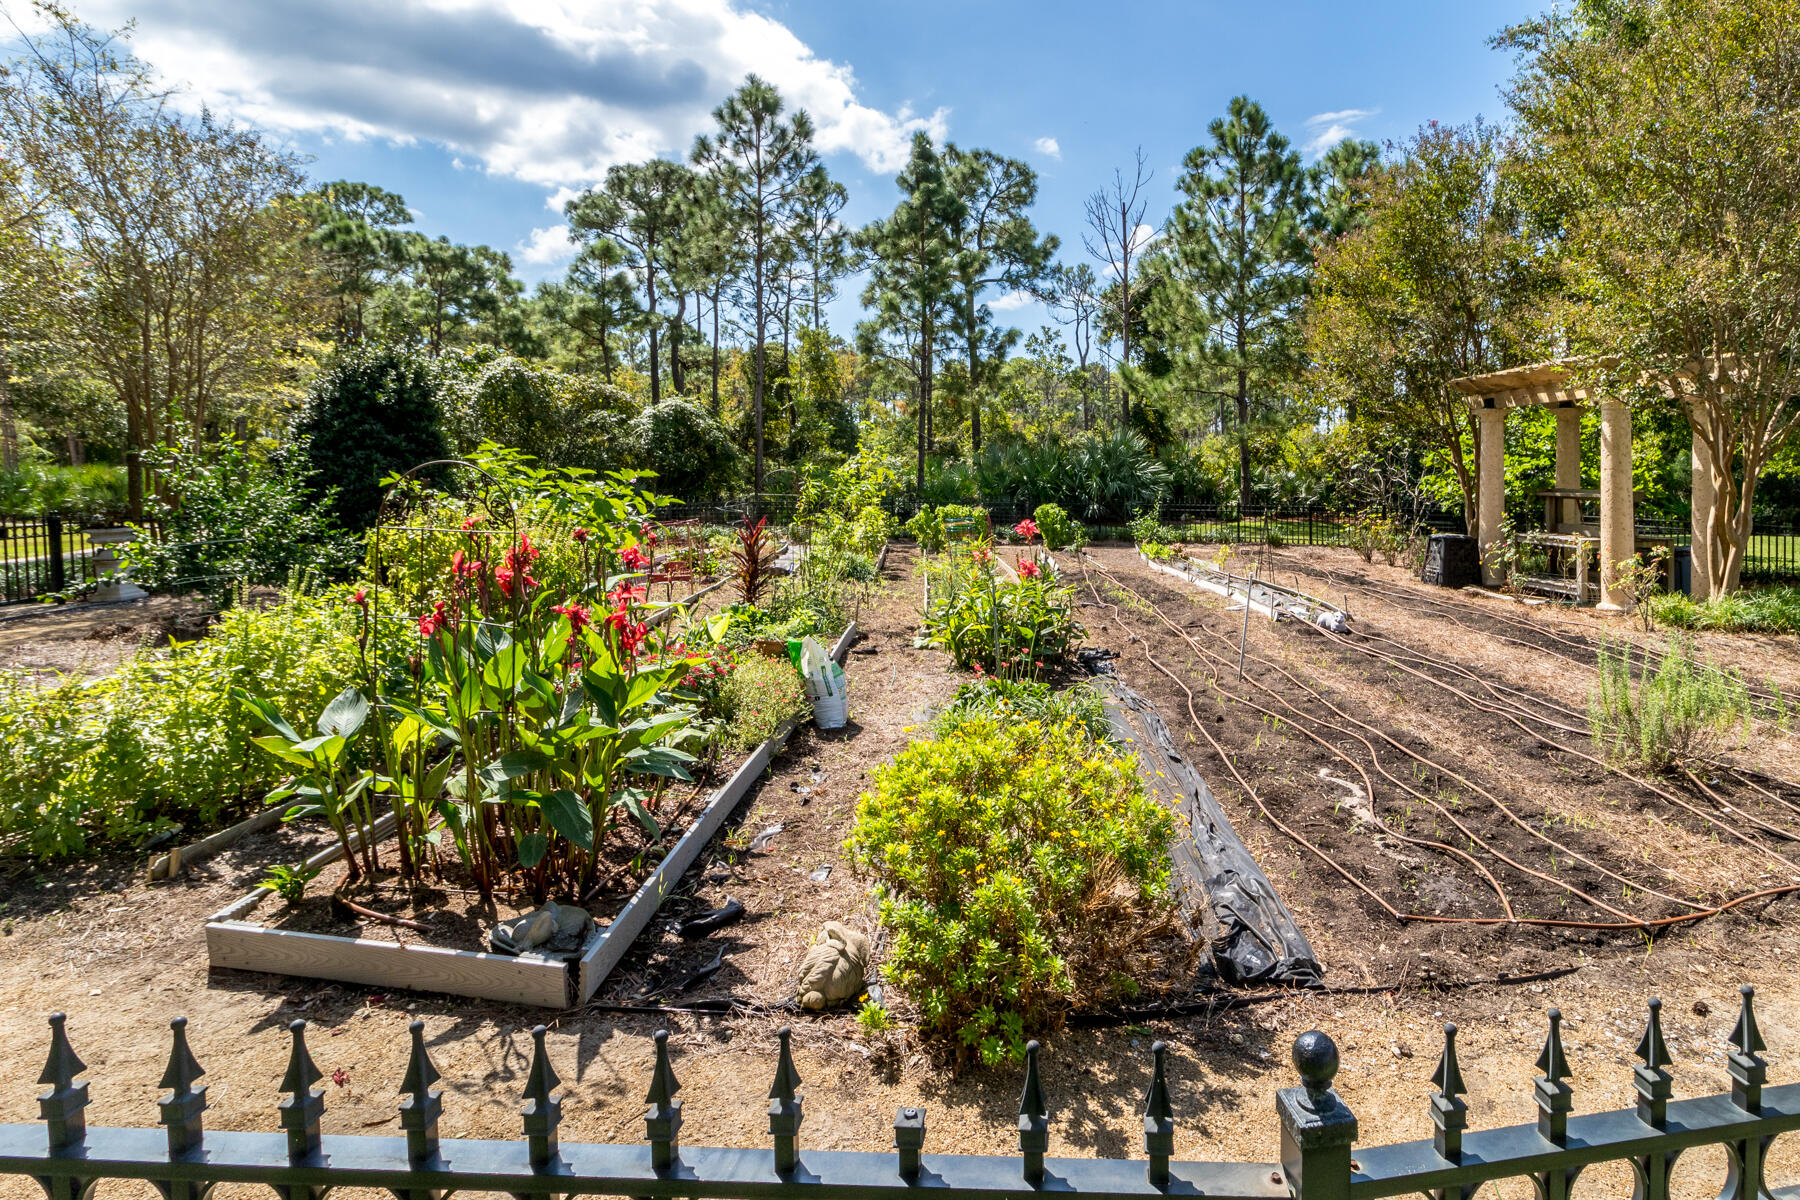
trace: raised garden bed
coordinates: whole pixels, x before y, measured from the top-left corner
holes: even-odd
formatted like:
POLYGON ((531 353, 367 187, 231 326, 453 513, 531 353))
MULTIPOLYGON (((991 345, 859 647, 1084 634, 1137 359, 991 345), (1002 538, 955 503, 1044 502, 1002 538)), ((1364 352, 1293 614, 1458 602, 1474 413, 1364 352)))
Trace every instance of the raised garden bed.
MULTIPOLYGON (((607 924, 593 931, 576 960, 528 954, 517 956, 277 928, 252 919, 253 912, 274 894, 261 886, 205 920, 209 963, 213 967, 327 979, 393 989, 437 992, 543 1007, 565 1008, 589 999, 677 885, 684 874, 786 742, 798 722, 789 721, 746 757, 724 784, 716 790, 663 859, 607 924)), ((841 662, 857 632, 853 621, 830 650, 833 658, 841 662)), ((309 859, 307 866, 327 866, 342 857, 342 847, 334 846, 309 859)), ((377 837, 392 833, 391 816, 376 824, 377 837)))

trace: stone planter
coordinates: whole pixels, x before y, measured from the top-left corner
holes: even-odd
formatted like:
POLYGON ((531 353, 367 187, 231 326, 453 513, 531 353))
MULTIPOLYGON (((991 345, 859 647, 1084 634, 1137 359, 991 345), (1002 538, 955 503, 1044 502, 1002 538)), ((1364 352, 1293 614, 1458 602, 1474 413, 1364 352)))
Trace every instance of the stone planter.
POLYGON ((109 527, 85 530, 85 537, 93 548, 91 562, 100 584, 89 598, 99 602, 113 602, 143 598, 148 594, 143 589, 128 581, 118 578, 119 560, 115 547, 133 542, 139 537, 138 531, 127 527, 109 527))

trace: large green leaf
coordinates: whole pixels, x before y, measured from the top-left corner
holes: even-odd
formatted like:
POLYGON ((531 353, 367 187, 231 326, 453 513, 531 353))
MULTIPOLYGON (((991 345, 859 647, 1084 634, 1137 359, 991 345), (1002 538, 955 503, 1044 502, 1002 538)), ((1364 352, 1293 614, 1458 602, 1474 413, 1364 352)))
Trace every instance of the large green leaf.
POLYGON ((482 675, 484 682, 503 694, 510 694, 517 689, 529 656, 527 647, 508 641, 484 665, 482 675))
POLYGON ((262 720, 290 743, 300 741, 300 736, 269 701, 248 695, 242 688, 232 688, 232 695, 259 715, 262 720))
POLYGON ((518 857, 520 865, 526 869, 533 869, 543 860, 548 849, 548 839, 545 833, 534 831, 522 835, 518 841, 518 857))
POLYGON ((514 750, 483 766, 477 773, 479 777, 493 787, 551 765, 551 759, 540 751, 532 750, 514 750))
POLYGON ((319 733, 323 735, 336 735, 347 740, 355 736, 361 729, 368 716, 369 702, 356 687, 346 688, 329 703, 318 719, 316 725, 319 733))
POLYGON ((447 737, 453 742, 457 742, 461 739, 456 729, 444 715, 424 706, 420 706, 399 698, 383 697, 383 701, 388 707, 428 726, 447 737))
POLYGON ((594 830, 592 814, 588 806, 571 790, 559 789, 540 798, 540 805, 549 824, 566 839, 584 851, 592 851, 594 830))
POLYGON ((625 768, 634 773, 660 776, 691 782, 692 778, 687 769, 687 764, 697 761, 693 755, 667 746, 634 748, 625 755, 625 768))

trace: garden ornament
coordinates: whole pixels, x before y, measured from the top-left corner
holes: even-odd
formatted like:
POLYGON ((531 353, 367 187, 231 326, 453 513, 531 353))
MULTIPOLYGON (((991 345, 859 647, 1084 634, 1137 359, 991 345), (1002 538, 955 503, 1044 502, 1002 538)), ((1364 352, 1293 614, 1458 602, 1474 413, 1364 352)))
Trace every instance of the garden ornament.
POLYGON ((578 907, 550 902, 538 910, 498 923, 489 935, 490 946, 495 952, 515 955, 531 952, 566 952, 579 950, 595 923, 589 913, 578 907))
POLYGON ((850 1000, 863 993, 870 954, 870 943, 864 935, 837 922, 827 922, 801 960, 798 999, 802 1007, 809 1010, 821 1010, 850 1000))

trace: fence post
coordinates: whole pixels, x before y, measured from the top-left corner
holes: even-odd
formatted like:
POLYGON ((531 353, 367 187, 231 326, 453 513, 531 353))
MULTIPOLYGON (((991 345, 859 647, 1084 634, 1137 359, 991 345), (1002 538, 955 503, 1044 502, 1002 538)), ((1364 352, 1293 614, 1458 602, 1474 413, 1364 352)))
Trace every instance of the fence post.
POLYGON ((1282 1126, 1281 1159, 1290 1193, 1299 1200, 1349 1200, 1351 1176, 1351 1148, 1357 1136, 1357 1120, 1330 1085, 1339 1067, 1339 1052, 1329 1036, 1315 1030, 1303 1034, 1295 1041, 1291 1058, 1304 1086, 1279 1090, 1276 1103, 1282 1126))
POLYGON ((63 523, 61 514, 53 511, 47 514, 45 520, 49 554, 49 590, 58 593, 64 591, 66 586, 63 547, 63 523))

